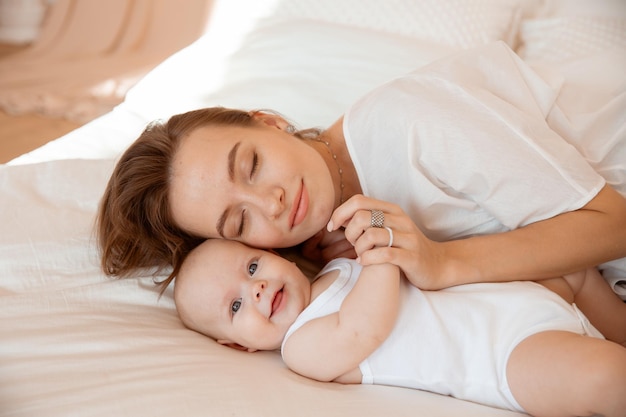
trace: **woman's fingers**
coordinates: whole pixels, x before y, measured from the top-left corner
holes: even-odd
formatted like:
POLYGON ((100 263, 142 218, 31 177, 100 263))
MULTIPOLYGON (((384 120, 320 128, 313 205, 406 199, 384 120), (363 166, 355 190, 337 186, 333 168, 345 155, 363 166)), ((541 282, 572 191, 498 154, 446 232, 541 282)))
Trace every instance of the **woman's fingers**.
POLYGON ((358 213, 362 213, 359 218, 363 228, 370 225, 372 210, 380 210, 386 215, 401 212, 401 210, 397 205, 367 197, 359 194, 352 197, 335 209, 327 226, 327 230, 331 231, 343 227, 347 227, 348 223, 351 222, 358 213))
POLYGON ((439 280, 445 268, 444 261, 445 257, 443 244, 428 239, 408 215, 398 205, 366 197, 362 195, 355 195, 335 210, 328 225, 328 230, 335 230, 341 226, 345 228, 345 238, 353 245, 360 263, 364 265, 390 263, 400 267, 412 284, 423 289, 440 289, 446 287, 439 280))
POLYGON ((365 232, 371 228, 371 219, 372 215, 370 210, 359 210, 354 213, 349 222, 345 225, 345 229, 344 231, 346 239, 354 245, 356 244, 357 239, 359 239, 365 232))
POLYGON ((450 286, 441 280, 445 267, 442 254, 443 247, 441 243, 432 241, 423 236, 411 236, 403 234, 397 238, 401 241, 402 247, 396 247, 394 241, 394 247, 378 246, 360 253, 357 259, 363 266, 384 263, 390 263, 398 266, 413 285, 424 290, 438 290, 450 286))
POLYGON ((397 228, 410 230, 414 226, 412 220, 396 205, 360 195, 354 196, 341 206, 335 210, 328 226, 330 231, 338 227, 336 222, 341 222, 341 226, 345 227, 345 238, 355 246, 357 240, 371 228, 381 228, 390 227, 393 231, 397 228))
POLYGON ((401 241, 398 237, 403 233, 409 233, 418 229, 413 222, 400 207, 394 204, 356 194, 334 211, 328 226, 330 230, 334 230, 340 224, 344 227, 345 238, 354 246, 357 255, 376 247, 388 246, 401 247, 401 241))
POLYGON ((401 245, 400 241, 401 237, 399 232, 394 230, 390 227, 387 228, 368 228, 355 242, 354 248, 358 257, 359 256, 369 250, 379 247, 390 247, 390 243, 392 243, 394 247, 400 247, 401 245))

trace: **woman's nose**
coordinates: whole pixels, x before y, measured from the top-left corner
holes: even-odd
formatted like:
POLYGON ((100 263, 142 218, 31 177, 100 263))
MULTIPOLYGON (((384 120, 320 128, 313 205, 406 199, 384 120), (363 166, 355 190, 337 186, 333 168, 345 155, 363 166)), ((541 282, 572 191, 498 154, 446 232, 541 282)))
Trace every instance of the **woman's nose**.
POLYGON ((264 191, 262 195, 260 195, 260 207, 263 212, 270 218, 277 217, 284 211, 285 207, 285 196, 284 189, 280 187, 275 187, 264 191))

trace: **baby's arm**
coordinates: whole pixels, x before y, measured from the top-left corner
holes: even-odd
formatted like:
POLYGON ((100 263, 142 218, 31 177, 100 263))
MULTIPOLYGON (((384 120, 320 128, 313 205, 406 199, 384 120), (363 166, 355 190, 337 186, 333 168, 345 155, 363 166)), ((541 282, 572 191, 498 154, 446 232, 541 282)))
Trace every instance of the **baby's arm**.
POLYGON ((283 360, 292 370, 304 376, 321 381, 331 381, 354 369, 386 339, 394 326, 398 314, 400 273, 398 267, 390 264, 381 264, 364 267, 352 291, 347 295, 338 312, 312 320, 304 325, 290 336, 283 349, 283 360))

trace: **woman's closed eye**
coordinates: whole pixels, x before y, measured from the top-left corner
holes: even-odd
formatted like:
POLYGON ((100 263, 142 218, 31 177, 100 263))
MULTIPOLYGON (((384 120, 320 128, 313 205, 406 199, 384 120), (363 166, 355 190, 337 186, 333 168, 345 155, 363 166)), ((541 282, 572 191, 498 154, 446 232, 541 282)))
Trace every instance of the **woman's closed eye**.
POLYGON ((241 214, 241 217, 239 227, 238 227, 236 236, 237 238, 241 238, 245 229, 245 226, 247 222, 246 210, 243 210, 241 214))
POLYGON ((259 163, 259 158, 257 153, 255 152, 254 151, 252 158, 252 162, 250 172, 250 179, 252 180, 258 169, 259 163))
MULTIPOLYGON (((257 172, 259 166, 259 162, 258 153, 254 152, 252 157, 252 161, 250 170, 249 179, 252 180, 257 172)), ((246 228, 247 219, 247 215, 246 210, 243 210, 241 214, 240 224, 237 230, 237 238, 241 238, 246 228)))

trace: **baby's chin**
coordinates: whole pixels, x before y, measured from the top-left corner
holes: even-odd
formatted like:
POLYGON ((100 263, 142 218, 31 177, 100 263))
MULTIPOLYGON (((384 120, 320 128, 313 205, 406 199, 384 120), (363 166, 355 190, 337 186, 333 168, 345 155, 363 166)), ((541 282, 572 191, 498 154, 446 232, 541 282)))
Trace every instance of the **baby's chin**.
POLYGON ((280 351, 282 344, 282 338, 280 342, 274 343, 258 345, 256 348, 249 349, 252 351, 280 351))

